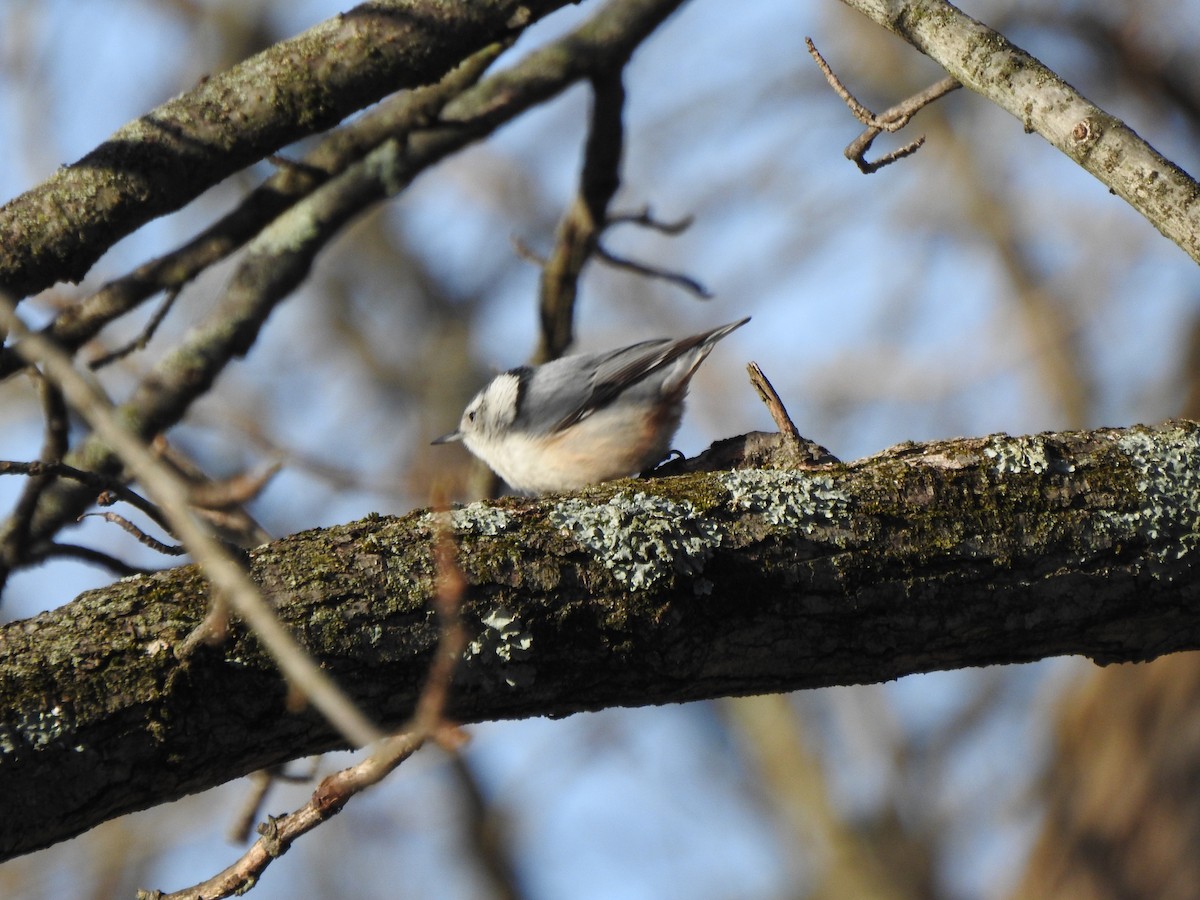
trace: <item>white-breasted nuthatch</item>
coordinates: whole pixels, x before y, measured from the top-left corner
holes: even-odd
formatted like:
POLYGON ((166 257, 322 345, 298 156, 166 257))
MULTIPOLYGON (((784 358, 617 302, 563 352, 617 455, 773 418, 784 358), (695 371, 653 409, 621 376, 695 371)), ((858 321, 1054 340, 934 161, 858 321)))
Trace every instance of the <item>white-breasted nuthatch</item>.
POLYGON ((690 379, 718 341, 749 321, 749 317, 687 338, 649 340, 607 352, 563 357, 536 367, 519 367, 495 376, 467 405, 457 430, 434 440, 434 444, 460 440, 516 491, 531 494, 568 490, 645 471, 664 459, 680 422, 690 379))

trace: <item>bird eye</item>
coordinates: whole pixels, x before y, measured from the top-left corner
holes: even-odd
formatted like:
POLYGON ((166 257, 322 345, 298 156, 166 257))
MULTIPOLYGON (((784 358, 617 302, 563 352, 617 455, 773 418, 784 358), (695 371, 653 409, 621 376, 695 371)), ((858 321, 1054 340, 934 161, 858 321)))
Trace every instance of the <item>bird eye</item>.
POLYGON ((467 413, 467 420, 473 423, 476 418, 477 412, 476 410, 472 410, 467 413))

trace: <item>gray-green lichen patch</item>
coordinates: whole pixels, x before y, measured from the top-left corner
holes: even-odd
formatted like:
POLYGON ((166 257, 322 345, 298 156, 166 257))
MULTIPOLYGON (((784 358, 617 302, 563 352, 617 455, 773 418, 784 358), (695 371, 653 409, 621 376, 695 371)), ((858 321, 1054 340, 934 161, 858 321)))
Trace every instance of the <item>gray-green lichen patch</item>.
POLYGON ((1039 435, 1012 437, 1005 435, 995 435, 983 450, 983 455, 993 461, 995 473, 1003 475, 1027 473, 1040 474, 1048 472, 1069 472, 1074 470, 1074 465, 1062 459, 1055 446, 1039 435))
POLYGON ((506 684, 512 687, 521 687, 532 683, 534 676, 534 667, 525 662, 532 653, 532 637, 520 624, 515 614, 501 605, 482 617, 483 630, 477 638, 469 643, 464 653, 465 660, 496 655, 503 664, 503 676, 506 684))
POLYGON ((832 477, 826 474, 786 471, 747 469, 721 473, 717 480, 728 490, 734 507, 760 515, 768 524, 796 530, 808 535, 828 526, 849 523, 850 496, 840 488, 832 477))
POLYGON ((616 579, 632 590, 649 588, 675 573, 695 575, 700 573, 722 539, 721 527, 705 519, 690 501, 675 501, 641 492, 631 495, 621 491, 605 503, 598 504, 574 498, 564 499, 551 510, 548 516, 552 524, 566 531, 610 570, 616 579))
POLYGON ((1136 477, 1135 488, 1145 501, 1143 507, 1136 511, 1113 516, 1123 527, 1137 531, 1154 540, 1165 534, 1176 535, 1176 541, 1170 544, 1172 558, 1180 558, 1200 545, 1200 436, 1194 428, 1174 428, 1154 432, 1130 430, 1116 440, 1117 447, 1127 456, 1136 477))
POLYGON ((440 519, 444 524, 448 519, 451 529, 457 534, 462 535, 471 534, 493 536, 501 533, 508 529, 513 521, 511 515, 504 510, 493 507, 483 502, 476 502, 463 507, 454 509, 447 513, 426 513, 422 518, 422 522, 433 527, 440 519))

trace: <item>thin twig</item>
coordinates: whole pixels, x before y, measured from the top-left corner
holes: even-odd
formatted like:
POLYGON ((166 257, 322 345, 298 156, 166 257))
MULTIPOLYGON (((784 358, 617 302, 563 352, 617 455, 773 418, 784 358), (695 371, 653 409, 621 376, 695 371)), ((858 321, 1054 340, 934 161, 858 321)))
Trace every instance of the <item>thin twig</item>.
POLYGON ((124 517, 111 511, 88 513, 80 516, 80 520, 90 517, 100 517, 113 524, 117 525, 144 545, 162 554, 172 556, 182 556, 188 551, 183 546, 166 544, 147 534, 131 521, 124 517))
POLYGON ((510 240, 517 257, 523 261, 531 263, 541 268, 546 266, 547 262, 546 258, 540 255, 521 238, 519 236, 513 235, 510 240))
MULTIPOLYGON (((187 659, 201 646, 220 646, 227 638, 230 625, 230 615, 229 604, 221 594, 215 594, 211 599, 205 617, 177 647, 176 654, 181 659, 187 659)), ((289 683, 289 696, 291 688, 289 683)))
POLYGON ((235 843, 244 843, 248 838, 268 793, 273 785, 278 782, 293 784, 309 783, 316 777, 321 757, 317 755, 310 758, 308 773, 295 774, 287 772, 282 765, 274 766, 251 773, 248 777, 250 789, 245 798, 242 806, 227 832, 228 839, 235 843))
POLYGON ((633 272, 651 278, 663 280, 676 285, 691 293, 701 299, 710 299, 713 295, 703 284, 687 275, 655 267, 619 256, 606 248, 603 244, 599 244, 596 251, 598 257, 611 266, 633 272))
POLYGON ((868 128, 846 147, 844 155, 856 164, 864 174, 870 174, 917 151, 926 142, 923 135, 873 162, 866 160, 865 156, 876 138, 883 132, 894 133, 906 126, 917 111, 962 85, 958 80, 949 76, 877 115, 853 96, 817 49, 811 38, 806 37, 805 42, 810 54, 834 91, 845 102, 852 114, 868 128))
POLYGON ((6 327, 16 342, 14 349, 29 362, 37 364, 62 390, 67 401, 91 425, 96 436, 107 444, 160 506, 173 532, 201 566, 214 595, 224 598, 255 633, 292 686, 298 686, 344 737, 356 746, 366 745, 381 736, 378 730, 286 630, 237 560, 205 528, 188 504, 189 486, 130 432, 99 388, 74 368, 68 355, 41 335, 30 332, 16 314, 12 301, 0 296, 0 327, 6 327))
POLYGON ((128 503, 148 516, 161 528, 169 533, 171 529, 161 510, 151 502, 118 480, 99 473, 81 470, 59 461, 32 461, 28 462, 0 460, 0 475, 15 474, 37 477, 50 476, 74 480, 93 488, 97 491, 95 502, 104 507, 119 501, 128 503))
POLYGON ((757 363, 751 361, 747 366, 751 382, 770 413, 780 433, 784 437, 786 449, 790 451, 787 455, 791 456, 790 464, 805 467, 815 465, 825 465, 839 462, 838 458, 823 446, 802 436, 797 429, 780 397, 757 363))
POLYGON ((62 542, 52 542, 40 548, 30 556, 29 563, 35 563, 49 558, 62 557, 72 558, 107 569, 119 577, 127 577, 133 575, 147 574, 154 570, 129 564, 95 548, 62 542))
POLYGON ((15 506, 4 536, 3 556, 5 563, 0 583, 7 579, 7 574, 23 562, 28 548, 30 527, 42 494, 55 475, 48 467, 58 463, 69 449, 69 418, 61 391, 38 371, 31 370, 36 381, 41 402, 45 430, 40 457, 42 465, 37 473, 30 473, 30 479, 15 506))
POLYGON ((489 804, 475 772, 464 754, 450 754, 450 773, 455 779, 465 820, 464 829, 472 854, 489 880, 487 895, 498 900, 520 900, 526 895, 517 872, 512 843, 512 830, 503 819, 503 815, 494 805, 489 804))
POLYGON ((688 215, 674 222, 668 222, 660 220, 654 217, 648 205, 641 210, 636 212, 610 215, 607 221, 608 226, 624 224, 635 224, 671 236, 676 236, 687 230, 694 222, 694 216, 688 215))
POLYGON ((193 485, 189 498, 192 504, 203 509, 215 511, 236 508, 257 498, 282 467, 282 462, 275 461, 256 472, 242 473, 220 481, 208 481, 193 485))
POLYGON ((138 891, 138 900, 216 900, 246 891, 260 878, 264 870, 299 838, 341 811, 352 797, 380 781, 430 739, 454 750, 465 740, 461 732, 443 718, 454 672, 467 644, 459 613, 467 582, 456 560, 456 549, 446 528, 441 528, 435 540, 434 552, 438 586, 435 602, 441 625, 439 639, 425 683, 411 718, 401 731, 381 741, 367 758, 324 779, 304 806, 282 817, 270 817, 257 828, 261 836, 235 863, 201 884, 168 894, 157 891, 138 891))
POLYGON ((780 397, 757 363, 752 361, 747 366, 751 383, 769 412, 780 433, 786 436, 793 444, 797 444, 803 439, 787 411, 780 397))
POLYGON ((133 340, 89 362, 88 366, 93 372, 121 359, 135 351, 144 350, 155 333, 170 311, 182 290, 181 285, 169 288, 163 300, 139 335, 133 340))

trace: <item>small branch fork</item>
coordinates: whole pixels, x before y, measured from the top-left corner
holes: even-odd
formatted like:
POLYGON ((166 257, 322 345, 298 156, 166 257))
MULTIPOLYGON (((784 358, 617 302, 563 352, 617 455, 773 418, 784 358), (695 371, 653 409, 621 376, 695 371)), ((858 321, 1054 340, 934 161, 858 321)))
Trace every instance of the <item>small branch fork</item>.
POLYGON ((949 76, 877 115, 856 99, 844 85, 815 46, 811 38, 806 37, 805 42, 809 52, 832 88, 847 105, 854 116, 868 128, 846 147, 843 154, 856 164, 863 174, 871 174, 890 164, 915 153, 926 142, 923 135, 906 145, 888 153, 874 162, 866 160, 865 156, 876 138, 883 132, 894 133, 905 127, 919 110, 962 86, 958 80, 949 76))
POLYGON ((608 207, 620 184, 620 169, 623 152, 625 92, 622 81, 624 59, 617 67, 593 75, 591 81, 593 104, 578 192, 557 225, 554 248, 544 260, 519 241, 514 241, 518 255, 541 266, 540 301, 541 339, 533 360, 539 364, 561 356, 573 341, 573 324, 579 277, 585 264, 593 257, 609 265, 650 278, 665 280, 703 299, 712 295, 694 278, 622 257, 603 245, 602 234, 616 224, 635 224, 670 235, 679 234, 691 224, 690 216, 678 222, 661 222, 653 218, 648 208, 633 214, 610 214, 608 207))
POLYGON ((155 890, 139 890, 137 900, 213 900, 241 894, 253 887, 270 863, 289 849, 294 841, 340 812, 352 797, 383 779, 430 739, 452 753, 465 743, 465 733, 447 720, 444 715, 455 668, 466 647, 466 635, 459 616, 467 582, 457 562, 456 548, 446 528, 442 529, 436 540, 435 551, 438 590, 435 601, 441 626, 438 643, 425 685, 417 701, 413 716, 400 732, 380 740, 367 758, 322 780, 306 804, 283 817, 268 816, 266 821, 258 826, 259 838, 234 864, 201 884, 168 894, 155 890))

